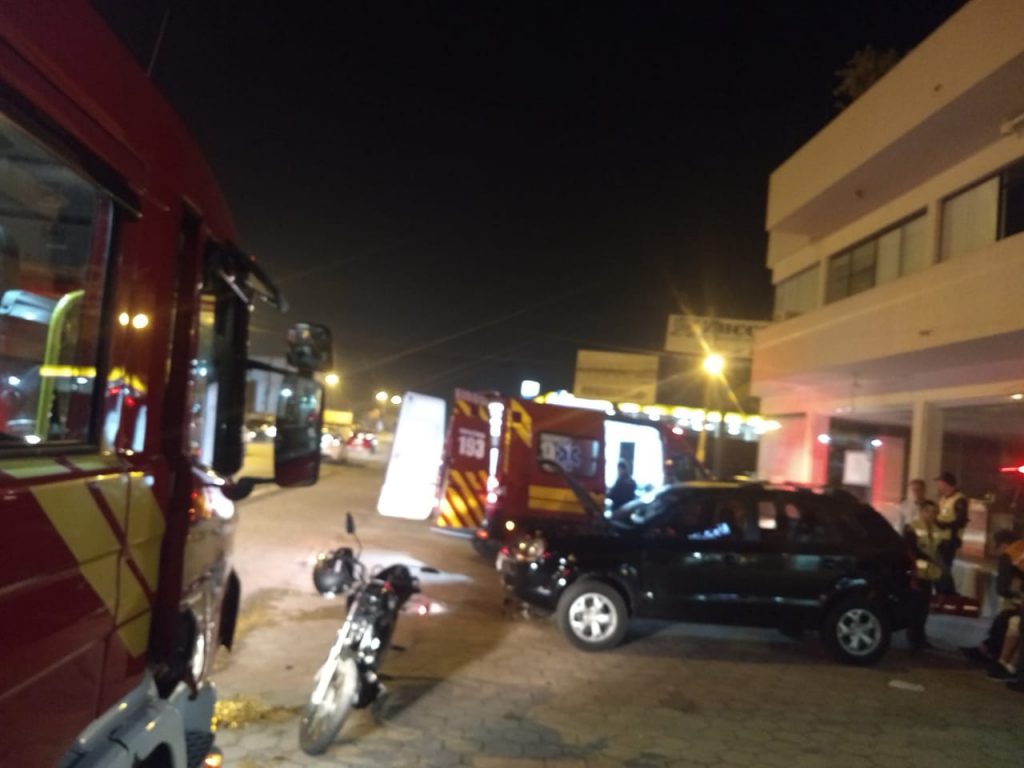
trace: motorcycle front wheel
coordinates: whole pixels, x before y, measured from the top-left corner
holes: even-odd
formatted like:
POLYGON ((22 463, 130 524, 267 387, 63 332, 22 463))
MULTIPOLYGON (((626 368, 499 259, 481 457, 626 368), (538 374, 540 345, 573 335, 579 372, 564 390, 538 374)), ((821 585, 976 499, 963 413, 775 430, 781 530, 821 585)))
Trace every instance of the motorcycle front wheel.
POLYGON ((344 648, 336 655, 332 654, 322 668, 299 724, 299 744, 304 753, 311 755, 321 755, 333 742, 359 697, 361 685, 361 680, 354 654, 350 649, 344 648))

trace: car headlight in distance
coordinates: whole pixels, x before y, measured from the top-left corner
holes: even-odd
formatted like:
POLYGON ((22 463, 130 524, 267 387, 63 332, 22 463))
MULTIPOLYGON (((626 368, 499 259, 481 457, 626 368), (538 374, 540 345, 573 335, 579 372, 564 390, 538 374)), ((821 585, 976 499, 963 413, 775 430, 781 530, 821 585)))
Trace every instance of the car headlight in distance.
POLYGON ((532 561, 540 558, 547 552, 547 546, 545 540, 539 536, 520 539, 515 547, 513 554, 517 560, 532 561))

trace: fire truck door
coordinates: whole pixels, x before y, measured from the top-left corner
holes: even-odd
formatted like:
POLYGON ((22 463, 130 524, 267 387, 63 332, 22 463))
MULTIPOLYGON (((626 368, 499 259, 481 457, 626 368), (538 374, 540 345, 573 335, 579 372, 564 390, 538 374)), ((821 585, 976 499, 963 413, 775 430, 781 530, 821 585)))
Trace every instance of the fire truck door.
MULTIPOLYGON (((0 460, 0 507, 6 532, 0 550, 0 615, 6 616, 0 636, 5 662, 0 667, 0 720, 10 732, 26 735, 20 743, 57 744, 62 750, 99 711, 124 694, 143 670, 148 641, 152 599, 159 565, 159 537, 152 548, 140 539, 138 548, 132 546, 128 510, 129 487, 137 480, 109 456, 80 454, 67 457, 26 457, 0 460), (39 707, 44 706, 48 716, 39 718, 39 707)), ((147 529, 162 531, 163 516, 155 506, 147 529)), ((0 747, 0 763, 7 763, 0 747)))
POLYGON ((445 445, 445 465, 443 469, 436 523, 438 527, 474 529, 482 525, 487 492, 489 448, 489 414, 486 402, 481 399, 477 402, 457 395, 445 445))
POLYGON ((404 395, 383 485, 378 503, 378 511, 381 515, 422 520, 430 516, 434 506, 437 489, 438 471, 443 461, 445 402, 439 398, 410 392, 404 395))

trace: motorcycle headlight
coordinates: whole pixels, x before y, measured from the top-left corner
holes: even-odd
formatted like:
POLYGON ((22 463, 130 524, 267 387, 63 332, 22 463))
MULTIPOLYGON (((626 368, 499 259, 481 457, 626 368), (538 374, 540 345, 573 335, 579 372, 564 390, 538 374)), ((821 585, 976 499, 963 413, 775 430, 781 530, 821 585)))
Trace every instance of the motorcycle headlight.
POLYGON ((534 536, 527 538, 521 539, 516 545, 513 550, 513 556, 518 560, 530 561, 538 559, 544 555, 547 550, 547 545, 542 536, 534 536))

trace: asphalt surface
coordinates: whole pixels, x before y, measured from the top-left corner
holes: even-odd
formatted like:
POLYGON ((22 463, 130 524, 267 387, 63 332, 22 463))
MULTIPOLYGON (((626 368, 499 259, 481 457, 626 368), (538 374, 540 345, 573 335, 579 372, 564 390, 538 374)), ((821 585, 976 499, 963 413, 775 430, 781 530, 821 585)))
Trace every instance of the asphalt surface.
POLYGON ((901 637, 880 665, 862 670, 832 663, 812 634, 795 642, 770 631, 647 622, 634 624, 626 645, 605 654, 585 654, 570 647, 547 617, 528 617, 505 605, 495 572, 465 542, 431 532, 427 523, 379 518, 374 509, 384 467, 379 456, 358 465, 327 466, 317 487, 286 491, 264 487, 241 506, 236 558, 245 596, 236 650, 220 654, 214 674, 222 699, 218 741, 229 765, 242 767, 312 765, 377 766, 508 766, 661 768, 665 766, 1020 766, 1024 700, 960 660, 954 646, 980 637, 984 624, 960 619, 935 620, 929 627, 938 650, 912 657, 901 637), (423 576, 424 594, 444 612, 402 615, 394 641, 405 648, 385 658, 388 692, 374 707, 353 714, 328 754, 312 759, 297 749, 297 721, 316 672, 343 618, 344 603, 320 598, 311 586, 311 563, 317 551, 344 542, 344 512, 353 512, 368 563, 430 564, 444 573, 423 576))

